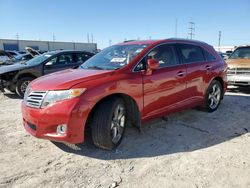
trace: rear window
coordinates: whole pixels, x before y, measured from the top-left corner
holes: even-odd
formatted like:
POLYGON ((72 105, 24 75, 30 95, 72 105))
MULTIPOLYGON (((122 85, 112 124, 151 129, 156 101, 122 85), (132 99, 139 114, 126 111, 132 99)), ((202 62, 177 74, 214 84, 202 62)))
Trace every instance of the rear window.
POLYGON ((205 50, 203 50, 204 55, 207 61, 212 61, 216 60, 216 56, 215 58, 212 54, 205 50))
POLYGON ((202 49, 198 46, 187 44, 178 44, 178 47, 180 51, 182 60, 184 61, 182 62, 189 64, 189 63, 200 62, 205 61, 205 59, 203 55, 202 49))

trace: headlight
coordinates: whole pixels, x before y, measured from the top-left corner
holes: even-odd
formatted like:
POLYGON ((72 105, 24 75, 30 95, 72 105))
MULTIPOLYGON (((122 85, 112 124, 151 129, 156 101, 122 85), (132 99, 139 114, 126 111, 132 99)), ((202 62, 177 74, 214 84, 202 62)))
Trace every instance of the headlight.
POLYGON ((42 103, 41 107, 43 108, 49 105, 50 104, 63 100, 68 99, 74 98, 79 96, 87 90, 85 88, 81 88, 79 89, 62 90, 52 91, 48 91, 48 92, 45 97, 42 103))

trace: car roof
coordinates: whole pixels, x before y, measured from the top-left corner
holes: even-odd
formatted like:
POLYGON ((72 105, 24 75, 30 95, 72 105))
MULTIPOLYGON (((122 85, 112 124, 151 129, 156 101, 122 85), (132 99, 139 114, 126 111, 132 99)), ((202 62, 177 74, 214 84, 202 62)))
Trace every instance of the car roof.
POLYGON ((85 53, 90 53, 91 55, 91 52, 80 50, 57 50, 53 51, 50 51, 45 53, 53 55, 59 53, 72 52, 85 53))
POLYGON ((142 44, 150 45, 166 42, 166 43, 169 42, 175 42, 192 43, 202 45, 208 45, 208 44, 202 41, 190 39, 174 38, 170 38, 168 39, 152 40, 135 40, 125 41, 122 43, 117 44, 120 45, 134 45, 132 44, 144 45, 142 44))

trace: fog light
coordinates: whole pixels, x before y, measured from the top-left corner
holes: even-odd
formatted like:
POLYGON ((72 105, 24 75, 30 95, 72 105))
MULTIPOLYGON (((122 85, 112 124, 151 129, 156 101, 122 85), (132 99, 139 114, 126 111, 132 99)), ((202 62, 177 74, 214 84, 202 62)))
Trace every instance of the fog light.
POLYGON ((67 125, 65 124, 61 124, 63 125, 58 125, 57 128, 57 133, 60 134, 65 134, 67 130, 67 125))

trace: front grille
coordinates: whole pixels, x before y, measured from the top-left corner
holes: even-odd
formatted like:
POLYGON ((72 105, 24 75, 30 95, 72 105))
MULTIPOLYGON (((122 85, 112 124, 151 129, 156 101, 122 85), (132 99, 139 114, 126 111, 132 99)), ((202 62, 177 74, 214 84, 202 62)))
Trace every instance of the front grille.
POLYGON ((230 75, 250 75, 250 68, 228 68, 227 73, 230 75))
POLYGON ((40 108, 42 104, 44 98, 47 92, 45 91, 33 91, 31 92, 26 96, 24 100, 25 100, 26 105, 34 108, 40 108))

